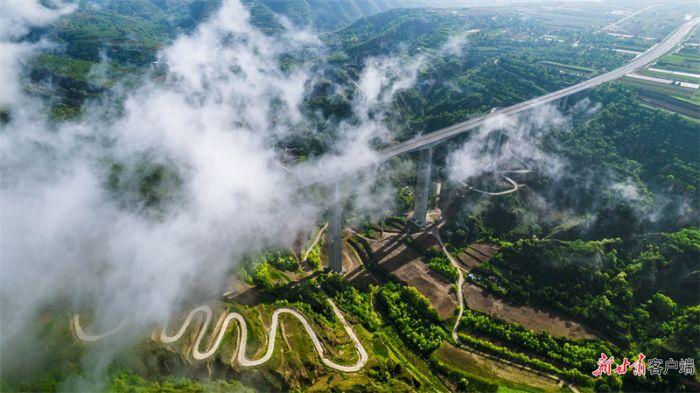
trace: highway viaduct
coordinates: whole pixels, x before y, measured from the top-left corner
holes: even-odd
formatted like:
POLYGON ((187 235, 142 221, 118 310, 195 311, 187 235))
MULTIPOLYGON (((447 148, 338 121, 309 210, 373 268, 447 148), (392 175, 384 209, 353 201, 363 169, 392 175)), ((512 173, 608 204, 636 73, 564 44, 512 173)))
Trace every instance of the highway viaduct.
MULTIPOLYGON (((560 108, 566 109, 569 104, 569 97, 573 96, 574 102, 578 93, 624 76, 649 65, 681 44, 700 22, 700 17, 696 17, 680 26, 660 42, 656 44, 630 62, 618 68, 572 86, 504 108, 497 109, 488 114, 473 118, 463 122, 416 137, 380 150, 373 161, 364 163, 363 167, 374 165, 396 156, 415 151, 419 151, 419 160, 417 168, 417 179, 414 203, 413 223, 420 227, 426 224, 431 175, 433 147, 451 138, 481 126, 490 119, 499 116, 511 116, 524 113, 544 104, 556 102, 560 108)), ((328 254, 329 268, 342 274, 342 207, 345 201, 339 190, 339 178, 342 174, 356 171, 361 168, 353 168, 341 173, 330 174, 330 178, 323 182, 330 185, 331 204, 328 231, 328 254)), ((315 183, 322 179, 314 179, 315 183)))

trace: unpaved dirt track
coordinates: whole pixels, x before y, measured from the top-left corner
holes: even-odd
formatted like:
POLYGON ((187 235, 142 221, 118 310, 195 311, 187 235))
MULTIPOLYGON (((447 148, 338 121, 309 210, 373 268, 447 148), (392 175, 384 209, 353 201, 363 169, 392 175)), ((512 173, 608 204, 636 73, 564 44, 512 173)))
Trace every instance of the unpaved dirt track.
MULTIPOLYGON (((290 308, 279 308, 273 312, 271 326, 268 333, 267 348, 265 353, 260 359, 247 359, 246 352, 248 331, 246 322, 242 315, 236 312, 230 312, 226 314, 222 322, 217 324, 218 330, 214 333, 215 339, 206 351, 199 350, 212 318, 212 309, 208 306, 200 306, 190 311, 179 329, 174 335, 169 335, 164 328, 157 338, 164 343, 173 343, 181 339, 197 313, 203 313, 204 320, 197 335, 192 351, 192 357, 196 360, 203 360, 212 356, 218 349, 230 322, 235 319, 238 323, 240 330, 236 360, 241 367, 254 367, 265 363, 272 357, 274 350, 279 323, 279 319, 282 314, 288 314, 298 319, 311 339, 314 347, 322 362, 330 368, 343 372, 356 372, 363 368, 368 359, 367 353, 351 327, 333 302, 329 298, 328 301, 343 326, 346 332, 353 342, 360 357, 355 364, 347 366, 338 364, 327 358, 324 354, 324 349, 316 333, 304 316, 297 311, 290 308)), ((98 341, 115 333, 125 325, 124 321, 115 328, 105 334, 97 335, 86 334, 80 325, 79 315, 75 314, 72 319, 76 336, 81 340, 87 342, 98 341)))
POLYGON ((511 188, 504 191, 495 192, 491 192, 477 189, 462 182, 460 183, 468 189, 479 193, 491 196, 499 196, 506 195, 512 193, 516 191, 520 188, 520 185, 512 179, 504 175, 504 179, 511 185, 511 188))
POLYGON ((453 256, 449 253, 444 244, 439 233, 439 231, 436 226, 433 231, 433 236, 437 239, 442 250, 445 255, 453 266, 457 269, 458 273, 457 293, 458 301, 458 314, 456 318, 455 323, 452 330, 452 338, 456 341, 454 342, 459 342, 458 332, 458 328, 463 314, 464 308, 464 298, 462 292, 462 287, 464 283, 464 278, 462 270, 459 265, 459 263, 454 260, 453 256))
POLYGON ((312 242, 308 247, 303 253, 301 260, 302 261, 306 261, 310 252, 316 245, 320 240, 323 233, 326 229, 327 229, 328 225, 327 222, 324 226, 319 229, 314 240, 312 242))
POLYGON ((81 341, 88 342, 93 342, 101 340, 105 338, 114 334, 123 328, 126 324, 126 320, 122 320, 116 327, 111 330, 107 332, 102 334, 96 335, 89 334, 84 332, 80 324, 79 314, 74 314, 72 319, 74 330, 76 335, 81 341))
MULTIPOLYGON (((458 333, 459 326, 464 310, 464 298, 462 290, 464 279, 463 271, 460 265, 448 251, 440 238, 439 231, 435 230, 433 234, 438 240, 443 252, 447 257, 451 263, 457 270, 459 274, 458 283, 457 294, 459 298, 459 303, 458 314, 452 330, 452 337, 456 344, 461 348, 488 358, 493 358, 531 372, 538 375, 543 375, 551 379, 558 381, 563 387, 566 383, 557 375, 542 371, 533 369, 527 366, 508 360, 497 355, 483 352, 465 345, 460 341, 458 333)), ((566 384, 574 393, 580 393, 574 385, 566 384)))

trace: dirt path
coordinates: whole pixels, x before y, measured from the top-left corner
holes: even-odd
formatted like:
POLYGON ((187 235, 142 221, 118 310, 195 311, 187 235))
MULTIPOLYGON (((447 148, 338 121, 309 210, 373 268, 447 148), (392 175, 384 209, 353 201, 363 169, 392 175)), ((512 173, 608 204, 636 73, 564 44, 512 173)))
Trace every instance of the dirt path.
MULTIPOLYGON (((347 366, 338 364, 327 358, 324 354, 324 349, 316 333, 305 317, 295 310, 288 308, 279 308, 273 312, 271 326, 268 333, 267 348, 265 353, 260 359, 250 359, 246 358, 247 334, 247 324, 242 315, 236 312, 229 312, 220 324, 214 340, 206 351, 201 352, 200 347, 212 318, 212 309, 208 306, 201 306, 194 309, 189 312, 184 322, 174 335, 168 335, 165 328, 157 338, 164 343, 174 343, 182 338, 195 315, 199 313, 204 314, 204 320, 198 333, 192 351, 192 357, 196 360, 203 360, 208 358, 216 352, 226 332, 227 327, 232 320, 237 320, 240 330, 236 360, 241 367, 254 367, 265 363, 273 356, 280 315, 288 314, 298 319, 311 339, 314 347, 322 362, 330 368, 343 372, 356 372, 363 368, 368 359, 367 353, 351 327, 333 302, 327 299, 346 332, 353 342, 359 354, 359 359, 355 364, 347 366)), ((74 314, 73 319, 74 329, 77 337, 82 341, 91 342, 100 340, 115 333, 123 327, 125 321, 109 332, 101 335, 94 335, 86 334, 80 325, 79 314, 74 314)))
MULTIPOLYGON (((436 227, 433 234, 438 240, 443 252, 451 263, 457 270, 459 274, 457 295, 459 299, 458 314, 452 329, 452 337, 456 344, 462 349, 483 357, 503 362, 511 366, 519 368, 550 379, 554 380, 563 385, 564 383, 559 376, 531 368, 531 367, 516 363, 502 357, 492 354, 484 352, 468 346, 461 343, 458 334, 458 330, 464 310, 464 298, 462 290, 464 283, 463 269, 453 256, 449 253, 441 239, 439 232, 436 227)), ((567 386, 575 393, 579 393, 576 387, 572 385, 567 386)))
POLYGON ((477 192, 483 194, 491 196, 500 196, 509 194, 515 192, 520 188, 519 184, 509 177, 503 176, 506 181, 511 185, 511 188, 503 191, 495 192, 491 192, 477 189, 462 182, 462 185, 466 187, 469 190, 477 192))
POLYGON ((289 343, 286 333, 285 326, 284 322, 280 322, 280 327, 283 339, 284 339, 286 347, 290 352, 292 349, 289 343))
POLYGON ((327 223, 322 227, 321 227, 317 233, 316 237, 306 250, 303 252, 302 256, 301 261, 306 261, 310 252, 316 245, 320 240, 321 237, 323 233, 326 229, 327 229, 328 225, 327 223))
MULTIPOLYGON (((443 242, 440 235, 440 225, 435 225, 431 231, 431 235, 437 240, 441 250, 458 272, 457 292, 458 308, 458 314, 452 330, 452 337, 455 342, 459 342, 457 331, 464 311, 464 298, 462 292, 462 287, 464 283, 464 278, 462 270, 459 265, 459 264, 448 251, 443 242)), ((437 216, 438 220, 442 220, 442 212, 439 206, 442 188, 442 182, 437 182, 436 198, 434 212, 437 216)))
MULTIPOLYGON (((436 228, 433 234, 438 240, 443 252, 451 263, 457 270, 459 274, 457 295, 459 299, 458 314, 452 329, 452 337, 456 344, 462 349, 483 357, 496 360, 507 364, 559 382, 563 385, 562 380, 556 375, 537 370, 521 364, 513 362, 502 357, 492 354, 477 350, 461 343, 458 334, 458 330, 464 310, 464 298, 462 290, 465 281, 462 267, 448 251, 444 245, 440 237, 439 232, 436 228)), ((575 386, 568 385, 571 390, 575 393, 579 393, 575 386)))
MULTIPOLYGON (((442 240, 439 231, 439 225, 435 225, 431 231, 431 235, 436 238, 443 253, 457 270, 459 275, 457 284, 458 312, 451 334, 454 341, 461 349, 471 352, 476 355, 489 359, 493 359, 499 362, 503 362, 511 366, 557 381, 558 384, 564 385, 564 382, 556 375, 533 369, 527 366, 516 363, 504 358, 477 350, 461 343, 459 339, 458 332, 459 326, 464 310, 464 304, 465 302, 462 289, 465 283, 463 271, 463 266, 449 253, 442 240)), ((514 185, 513 189, 503 192, 507 194, 518 190, 518 185, 512 179, 506 178, 514 185)), ((576 387, 572 385, 567 386, 575 393, 579 393, 576 387)), ((439 209, 435 209, 438 216, 442 215, 439 209)), ((502 193, 493 195, 502 195, 502 193)))
POLYGON ((461 268, 458 263, 448 251, 445 246, 443 242, 439 233, 439 229, 435 227, 432 234, 438 241, 443 253, 444 253, 450 262, 457 270, 459 275, 458 278, 457 288, 458 308, 458 314, 454 325, 452 331, 452 338, 456 341, 454 342, 459 342, 457 331, 463 314, 464 308, 464 298, 462 293, 462 289, 464 282, 464 276, 461 268))
POLYGON ((114 334, 123 328, 126 324, 126 319, 122 320, 116 327, 111 330, 107 332, 102 334, 96 335, 89 334, 84 332, 80 324, 79 314, 74 314, 72 319, 75 333, 78 338, 82 341, 87 342, 92 342, 101 340, 105 338, 114 334))

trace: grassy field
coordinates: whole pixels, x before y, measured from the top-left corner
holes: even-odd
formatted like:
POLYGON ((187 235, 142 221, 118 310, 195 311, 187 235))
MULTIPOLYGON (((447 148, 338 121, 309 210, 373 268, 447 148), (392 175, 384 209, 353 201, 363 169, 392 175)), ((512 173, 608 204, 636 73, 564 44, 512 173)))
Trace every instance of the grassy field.
POLYGON ((698 91, 691 97, 689 101, 698 105, 700 105, 700 91, 698 91))
POLYGON ((661 78, 692 83, 696 83, 700 84, 700 78, 684 75, 673 74, 647 70, 639 72, 639 74, 648 76, 661 78))
MULTIPOLYGON (((643 98, 645 105, 649 105, 692 117, 698 117, 697 115, 700 111, 700 90, 685 88, 675 85, 666 84, 626 77, 621 80, 621 82, 637 90, 639 95, 648 98, 643 98)), ((656 73, 649 71, 644 71, 644 75, 663 77, 667 79, 676 79, 677 75, 670 78, 661 73, 656 73)), ((697 80, 690 83, 697 83, 697 80)), ((691 79, 691 76, 686 78, 691 79)))
MULTIPOLYGON (((679 1, 675 2, 669 2, 659 7, 655 7, 645 11, 629 19, 618 25, 626 34, 656 38, 660 38, 665 36, 682 23, 687 13, 692 12, 693 8, 690 3, 683 4, 679 1)), ((641 4, 638 8, 642 8, 641 4)))
POLYGON ((658 83, 651 81, 636 79, 626 77, 621 79, 622 83, 634 88, 647 90, 671 96, 682 97, 688 98, 695 94, 696 90, 668 84, 658 83))
POLYGON ((673 97, 684 102, 700 106, 700 88, 696 93, 689 97, 683 97, 681 96, 673 97))
POLYGON ((580 2, 574 7, 569 7, 560 4, 554 3, 518 9, 519 10, 538 22, 549 28, 558 29, 568 29, 586 30, 611 23, 617 19, 617 17, 608 13, 612 8, 604 4, 588 4, 580 2))
POLYGON ((544 65, 568 71, 573 71, 578 73, 589 74, 597 72, 592 68, 574 65, 568 64, 564 64, 551 61, 541 61, 540 63, 544 65))
POLYGON ((682 114, 663 108, 646 103, 642 101, 640 101, 639 105, 645 108, 652 110, 659 110, 664 111, 670 113, 674 113, 690 121, 692 121, 697 122, 700 126, 700 119, 693 118, 693 117, 682 114))
MULTIPOLYGON (((689 55, 700 56, 700 47, 694 46, 690 46, 686 45, 681 48, 677 53, 683 55, 689 55)), ((692 40, 688 40, 687 42, 691 41, 692 40)))
POLYGON ((560 392, 564 390, 554 381, 516 367, 510 366, 504 363, 472 353, 456 347, 448 343, 445 343, 432 355, 438 360, 446 364, 459 369, 470 375, 477 376, 498 384, 500 388, 510 389, 510 391, 529 392, 535 393, 540 392, 560 392))
POLYGON ((615 43, 614 48, 627 50, 641 52, 648 50, 651 45, 646 41, 639 41, 626 40, 615 43))
POLYGON ((665 68, 676 71, 684 71, 694 73, 700 73, 700 56, 695 55, 675 53, 663 57, 659 60, 657 64, 665 68))

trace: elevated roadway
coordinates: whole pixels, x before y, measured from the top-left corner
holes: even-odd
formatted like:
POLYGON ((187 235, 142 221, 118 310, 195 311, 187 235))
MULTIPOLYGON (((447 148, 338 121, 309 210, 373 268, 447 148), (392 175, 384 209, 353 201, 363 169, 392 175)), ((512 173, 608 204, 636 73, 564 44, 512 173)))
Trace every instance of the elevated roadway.
MULTIPOLYGON (((338 246, 341 242, 342 200, 338 195, 338 185, 344 176, 357 172, 366 167, 378 164, 393 157, 416 151, 421 151, 414 209, 412 220, 418 227, 422 227, 426 222, 427 205, 431 173, 432 147, 449 139, 481 126, 490 120, 499 116, 512 116, 529 111, 539 106, 559 100, 583 91, 617 79, 651 64, 661 57, 670 52, 683 42, 700 22, 700 18, 697 17, 684 23, 661 41, 639 55, 630 62, 616 69, 571 86, 504 108, 495 109, 488 113, 448 127, 415 137, 380 150, 369 159, 359 159, 341 169, 328 170, 314 176, 302 176, 301 166, 292 171, 300 180, 300 186, 305 187, 320 183, 331 184, 335 191, 330 206, 332 212, 329 230, 329 238, 334 246, 335 252, 329 252, 329 265, 334 271, 342 272, 342 256, 338 246)), ((516 183, 514 190, 518 188, 516 183)))
POLYGON ((518 114, 571 95, 620 78, 630 73, 645 67, 671 51, 679 45, 700 22, 700 16, 683 24, 662 40, 624 66, 569 87, 504 108, 497 109, 492 112, 427 134, 421 135, 386 148, 380 151, 378 160, 383 161, 392 157, 435 145, 460 134, 481 126, 490 119, 500 115, 510 116, 518 114))

